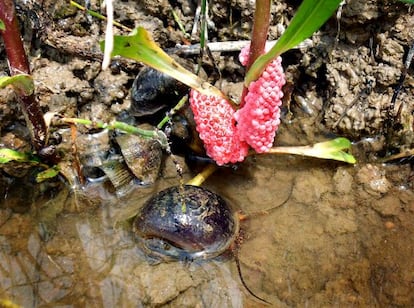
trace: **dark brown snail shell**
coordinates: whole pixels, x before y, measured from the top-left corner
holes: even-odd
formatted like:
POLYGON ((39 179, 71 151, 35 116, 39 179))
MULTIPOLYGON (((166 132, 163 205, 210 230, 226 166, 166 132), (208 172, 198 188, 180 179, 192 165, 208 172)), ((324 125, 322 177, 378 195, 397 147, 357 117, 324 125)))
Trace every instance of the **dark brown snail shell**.
POLYGON ((131 90, 131 105, 129 113, 134 116, 139 117, 152 115, 168 107, 173 107, 178 101, 188 90, 188 89, 185 85, 171 77, 163 73, 148 67, 146 67, 140 71, 133 83, 131 90))
POLYGON ((158 193, 145 203, 135 219, 133 225, 134 232, 140 245, 150 256, 163 259, 189 260, 214 258, 226 251, 236 238, 239 230, 239 225, 237 216, 222 197, 204 188, 195 186, 186 185, 168 188, 158 193))
POLYGON ((187 154, 190 152, 197 154, 195 155, 205 156, 205 152, 203 144, 196 130, 196 126, 193 114, 189 106, 186 106, 171 118, 171 131, 170 136, 171 146, 173 153, 182 154, 187 154))
MULTIPOLYGON (((159 142, 153 139, 143 138, 145 137, 129 134, 123 134, 117 136, 115 139, 119 146, 125 162, 130 170, 140 182, 143 185, 148 185, 152 184, 157 180, 162 162, 162 148, 159 142)), ((140 127, 147 128, 146 126, 142 126, 140 127)))

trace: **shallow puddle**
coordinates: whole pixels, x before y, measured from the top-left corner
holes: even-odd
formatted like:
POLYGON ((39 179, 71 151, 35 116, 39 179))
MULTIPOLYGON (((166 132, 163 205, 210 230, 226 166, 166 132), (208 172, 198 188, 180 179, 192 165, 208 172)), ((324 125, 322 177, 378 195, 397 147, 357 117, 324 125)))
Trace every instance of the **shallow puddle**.
MULTIPOLYGON (((369 164, 350 166, 328 161, 323 161, 287 156, 258 156, 250 158, 237 169, 218 170, 204 185, 227 199, 236 208, 248 215, 248 219, 242 222, 242 244, 239 256, 246 284, 259 296, 272 303, 274 307, 293 306, 413 306, 414 300, 414 195, 407 182, 411 171, 409 166, 375 165, 369 164)), ((138 187, 126 197, 120 199, 98 186, 91 186, 82 191, 61 190, 49 201, 35 202, 23 213, 15 213, 10 207, 13 202, 10 197, 3 200, 0 209, 0 298, 7 298, 24 307, 152 307, 157 306, 180 307, 255 307, 263 305, 248 294, 240 281, 233 256, 229 255, 206 261, 191 262, 151 263, 135 243, 127 221, 149 196, 165 187, 178 184, 177 178, 170 177, 149 188, 138 187)))
MULTIPOLYGON (((368 147, 357 157, 360 163, 354 166, 328 161, 289 156, 252 156, 236 168, 218 169, 203 185, 227 199, 235 208, 248 216, 241 224, 241 247, 238 253, 245 284, 256 294, 278 307, 414 307, 414 203, 412 163, 402 165, 362 163, 366 160, 374 161, 383 141, 368 147)), ((19 170, 0 170, 0 300, 8 299, 23 307, 258 307, 266 305, 251 296, 241 282, 232 253, 208 261, 153 263, 144 255, 133 238, 129 220, 152 194, 180 182, 170 159, 160 180, 150 188, 137 186, 122 198, 96 183, 83 189, 54 188, 33 184, 30 175, 19 180, 19 170)), ((307 48, 288 51, 283 57, 287 79, 282 124, 275 142, 286 145, 309 144, 326 132, 359 140, 382 133, 391 113, 390 105, 399 87, 395 127, 389 146, 402 151, 413 148, 413 67, 404 68, 413 39, 412 7, 399 1, 345 1, 338 14, 319 31, 307 48), (402 73, 406 74, 405 83, 400 83, 402 73)), ((21 17, 30 18, 22 23, 36 86, 36 94, 43 110, 61 115, 109 122, 131 111, 130 89, 142 65, 115 61, 111 70, 101 71, 99 41, 103 39, 104 24, 89 18, 80 10, 68 9, 68 1, 43 1, 41 6, 34 1, 17 1, 21 17)), ((188 33, 193 30, 195 10, 194 1, 117 1, 116 6, 117 20, 123 24, 144 26, 163 49, 188 43, 172 18, 169 7, 178 13, 188 33)), ((218 27, 209 33, 211 42, 244 40, 250 37, 252 21, 252 1, 210 1, 211 21, 218 27)), ((14 95, 6 91, 1 93, 0 118, 1 146, 29 150, 21 114, 14 95)), ((220 87, 235 100, 241 94, 244 75, 235 53, 223 52, 214 55, 221 73, 220 87)), ((278 39, 300 1, 283 1, 273 6, 269 39, 278 39)), ((59 134, 55 141, 69 155, 63 160, 71 168, 72 139, 59 134)), ((8 62, 4 60, 0 64, 4 76, 8 74, 8 62)), ((92 9, 104 12, 98 1, 92 1, 92 9)), ((184 176, 187 181, 193 176, 186 170, 184 176)), ((88 138, 83 145, 95 146, 88 138)), ((80 135, 85 133, 85 128, 78 127, 80 135)), ((214 70, 206 63, 207 72, 214 70)))

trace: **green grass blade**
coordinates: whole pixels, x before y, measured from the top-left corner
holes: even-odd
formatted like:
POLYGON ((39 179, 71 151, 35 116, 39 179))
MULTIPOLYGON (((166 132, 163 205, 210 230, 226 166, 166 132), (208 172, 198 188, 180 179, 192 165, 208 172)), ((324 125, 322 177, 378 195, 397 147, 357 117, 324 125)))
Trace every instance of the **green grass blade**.
POLYGON ((12 149, 7 148, 3 148, 1 149, 0 150, 0 164, 5 164, 13 161, 27 163, 32 163, 37 164, 40 162, 31 155, 27 153, 20 152, 12 149))
POLYGON ((271 148, 267 153, 272 154, 292 154, 318 158, 325 159, 330 159, 345 162, 351 164, 356 164, 356 159, 352 154, 345 152, 350 150, 352 144, 348 139, 341 137, 335 139, 323 142, 317 143, 313 145, 307 146, 276 147, 271 148))
POLYGON ((351 164, 355 164, 356 160, 353 155, 352 155, 342 150, 349 150, 352 144, 348 139, 343 137, 340 137, 329 141, 318 143, 313 146, 313 152, 316 157, 327 159, 331 159, 346 162, 351 164))
POLYGON ((322 26, 334 12, 340 4, 341 0, 304 0, 286 30, 269 52, 261 56, 256 60, 247 73, 245 79, 245 85, 247 86, 261 75, 266 66, 275 58, 284 52, 294 47, 310 36, 322 26))
MULTIPOLYGON (((147 65, 172 77, 180 81, 190 87, 204 94, 218 96, 227 99, 223 93, 218 89, 191 72, 187 70, 178 63, 162 50, 153 40, 148 32, 143 27, 139 27, 127 36, 114 36, 114 47, 112 52, 112 56, 118 55, 123 57, 142 62, 147 65)), ((104 50, 104 42, 101 42, 101 49, 104 50)))
POLYGON ((59 173, 60 171, 58 166, 54 166, 52 167, 47 169, 43 171, 38 173, 36 176, 36 182, 39 183, 40 183, 46 180, 56 177, 59 173))
POLYGON ((14 87, 18 92, 23 94, 27 96, 30 96, 34 91, 34 84, 33 80, 31 76, 26 74, 20 74, 9 77, 7 76, 0 77, 0 88, 3 88, 10 85, 14 87))

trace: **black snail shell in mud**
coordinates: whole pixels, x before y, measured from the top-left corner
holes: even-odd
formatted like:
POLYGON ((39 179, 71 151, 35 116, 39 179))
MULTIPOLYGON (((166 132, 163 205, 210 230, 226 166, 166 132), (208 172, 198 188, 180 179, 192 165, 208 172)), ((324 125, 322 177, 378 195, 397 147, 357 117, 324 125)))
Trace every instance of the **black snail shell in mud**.
POLYGON ((151 256, 166 259, 177 259, 181 260, 206 259, 215 257, 226 251, 236 238, 239 228, 237 216, 222 197, 202 187, 186 185, 167 188, 154 196, 144 204, 134 221, 134 232, 143 249, 151 256))
POLYGON ((175 105, 180 97, 186 93, 188 89, 184 84, 165 74, 151 68, 144 68, 137 76, 133 83, 131 90, 131 98, 132 100, 130 110, 130 114, 139 117, 152 115, 161 110, 175 105))

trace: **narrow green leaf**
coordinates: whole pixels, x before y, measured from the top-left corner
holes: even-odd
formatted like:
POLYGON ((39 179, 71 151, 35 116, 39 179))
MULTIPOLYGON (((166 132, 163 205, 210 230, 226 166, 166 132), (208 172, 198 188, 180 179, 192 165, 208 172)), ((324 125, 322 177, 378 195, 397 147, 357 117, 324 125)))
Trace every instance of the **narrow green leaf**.
POLYGON ((34 83, 32 78, 31 75, 23 74, 20 74, 9 77, 7 76, 0 77, 0 88, 3 88, 10 85, 14 87, 16 90, 22 93, 27 96, 31 95, 34 91, 34 83))
POLYGON ((314 148, 320 150, 320 151, 333 152, 341 150, 348 149, 351 147, 351 142, 346 138, 342 137, 338 137, 338 138, 331 140, 323 142, 318 143, 314 145, 314 148))
POLYGON ((335 139, 323 142, 317 143, 313 145, 309 146, 303 146, 281 147, 274 147, 270 149, 267 153, 272 154, 293 154, 306 156, 319 158, 324 159, 330 159, 344 162, 352 164, 356 164, 356 160, 353 155, 346 152, 351 149, 351 143, 348 139, 341 137, 335 139))
POLYGON ((47 169, 43 171, 38 173, 36 176, 36 182, 39 183, 52 178, 56 177, 59 173, 60 172, 58 166, 54 166, 52 167, 47 169))
POLYGON ((17 151, 12 149, 7 148, 4 148, 0 149, 0 164, 4 164, 8 163, 12 161, 23 162, 37 163, 39 162, 35 159, 29 154, 17 151))
POLYGON ((1 19, 0 21, 0 30, 5 30, 6 28, 4 23, 1 19))
MULTIPOLYGON (((118 55, 127 58, 142 62, 147 65, 172 77, 180 81, 190 87, 204 94, 218 96, 226 98, 224 94, 218 89, 191 72, 187 70, 178 63, 162 50, 153 40, 148 32, 143 27, 137 27, 129 36, 114 36, 114 47, 112 52, 112 56, 118 55)), ((104 40, 100 44, 102 50, 104 50, 104 40)))
POLYGON ((284 33, 269 52, 257 58, 245 76, 245 85, 247 86, 261 75, 266 66, 275 58, 284 52, 294 47, 310 36, 322 26, 334 12, 340 4, 341 0, 304 0, 284 33))
POLYGON ((352 155, 345 152, 342 150, 348 150, 351 146, 351 142, 346 138, 340 137, 329 141, 318 143, 313 146, 313 151, 310 151, 315 154, 315 157, 338 160, 338 161, 342 161, 353 164, 356 163, 356 159, 352 155))

